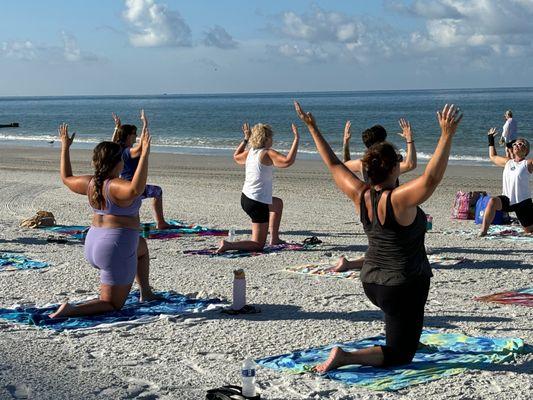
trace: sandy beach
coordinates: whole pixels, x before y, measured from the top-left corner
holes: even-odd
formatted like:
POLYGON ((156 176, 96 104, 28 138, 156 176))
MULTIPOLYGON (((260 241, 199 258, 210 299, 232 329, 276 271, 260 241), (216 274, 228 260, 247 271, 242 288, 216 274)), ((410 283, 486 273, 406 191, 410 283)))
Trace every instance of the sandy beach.
MULTIPOLYGON (((312 250, 234 259, 185 256, 181 251, 214 245, 219 239, 187 237, 164 241, 149 240, 153 288, 231 300, 233 269, 245 268, 249 303, 260 306, 262 313, 245 316, 227 316, 215 311, 197 315, 165 319, 132 328, 116 328, 89 332, 59 333, 0 321, 0 399, 18 398, 47 399, 139 398, 144 399, 204 399, 206 390, 227 384, 240 384, 240 364, 247 356, 257 358, 328 344, 376 336, 385 330, 380 311, 366 298, 359 280, 319 278, 281 272, 285 267, 315 262, 336 261, 340 255, 355 257, 363 254, 368 243, 352 204, 335 186, 322 162, 299 159, 292 168, 275 171, 274 194, 282 198, 285 205, 281 229, 283 239, 298 242, 309 236, 318 236, 324 243, 312 250)), ((434 228, 426 237, 426 244, 436 255, 467 258, 462 264, 435 268, 426 309, 425 327, 475 336, 518 337, 533 345, 533 308, 477 302, 473 297, 530 286, 533 279, 533 243, 507 240, 491 240, 456 233, 476 229, 473 221, 455 221, 449 217, 456 190, 483 190, 500 195, 502 169, 488 165, 484 167, 449 166, 445 179, 423 209, 434 217, 434 228)), ((0 274, 0 308, 20 304, 43 304, 81 300, 98 293, 98 273, 84 259, 83 247, 80 243, 57 244, 46 242, 47 232, 18 228, 19 222, 41 209, 53 212, 59 224, 89 225, 91 214, 85 197, 69 192, 59 179, 59 148, 0 148, 0 251, 18 252, 53 265, 43 270, 4 272, 0 274)), ((308 374, 296 375, 260 368, 257 373, 257 384, 263 399, 530 399, 533 386, 533 354, 520 356, 515 363, 490 366, 393 392, 378 392, 342 384, 308 374)), ((245 172, 229 158, 155 153, 150 157, 149 182, 163 186, 166 217, 218 228, 234 228, 240 239, 250 234, 251 223, 238 202, 245 172)), ((91 173, 89 151, 72 150, 74 174, 91 173)), ((146 202, 141 211, 142 221, 152 221, 151 208, 146 202)), ((416 175, 410 172, 403 180, 416 175)))

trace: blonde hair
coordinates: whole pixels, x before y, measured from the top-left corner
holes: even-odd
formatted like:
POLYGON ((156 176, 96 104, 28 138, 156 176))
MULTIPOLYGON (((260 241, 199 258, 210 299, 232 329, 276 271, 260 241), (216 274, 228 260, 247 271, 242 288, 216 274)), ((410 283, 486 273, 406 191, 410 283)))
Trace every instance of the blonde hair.
POLYGON ((271 126, 266 124, 258 123, 252 127, 251 131, 251 135, 249 139, 249 143, 252 148, 255 149, 263 148, 265 145, 267 140, 273 136, 273 132, 271 126))

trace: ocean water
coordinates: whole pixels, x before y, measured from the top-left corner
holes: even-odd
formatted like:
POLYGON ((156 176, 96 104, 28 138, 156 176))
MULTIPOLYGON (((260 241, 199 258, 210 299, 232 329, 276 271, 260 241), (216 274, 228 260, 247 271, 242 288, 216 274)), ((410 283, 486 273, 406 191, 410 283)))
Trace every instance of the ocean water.
POLYGON ((431 157, 440 133, 435 113, 446 103, 453 103, 460 106, 465 115, 454 141, 451 159, 453 163, 468 164, 488 163, 486 139, 486 131, 493 126, 501 130, 504 110, 512 109, 521 135, 533 140, 533 88, 508 88, 504 89, 480 89, 293 93, 228 94, 212 95, 107 96, 45 97, 0 97, 0 124, 19 122, 20 128, 0 128, 0 140, 3 144, 57 147, 57 126, 63 122, 69 123, 71 132, 77 132, 75 147, 91 148, 100 141, 110 139, 114 126, 111 113, 116 112, 124 122, 140 126, 139 111, 143 107, 148 115, 153 141, 153 151, 193 154, 211 154, 230 155, 242 138, 241 125, 246 121, 252 124, 259 122, 268 123, 273 127, 275 134, 273 147, 281 151, 288 150, 292 141, 291 122, 297 123, 301 133, 299 158, 317 158, 314 145, 306 129, 297 119, 291 102, 296 98, 306 110, 313 113, 322 132, 337 153, 341 154, 343 129, 346 119, 352 122, 352 153, 357 156, 364 150, 360 134, 365 128, 379 123, 389 131, 388 139, 402 149, 406 148, 404 141, 399 135, 398 118, 404 117, 411 121, 419 160, 423 162, 431 157))

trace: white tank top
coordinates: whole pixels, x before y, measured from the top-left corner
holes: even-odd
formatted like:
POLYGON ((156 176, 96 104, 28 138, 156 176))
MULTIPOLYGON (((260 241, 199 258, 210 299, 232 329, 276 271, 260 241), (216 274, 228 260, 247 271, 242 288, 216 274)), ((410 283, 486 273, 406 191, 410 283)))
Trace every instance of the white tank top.
POLYGON ((524 200, 531 198, 531 191, 529 185, 529 179, 531 174, 528 172, 527 159, 518 162, 513 161, 515 160, 509 160, 504 167, 503 176, 503 195, 510 199, 510 205, 517 204, 524 200))
POLYGON ((246 171, 245 180, 242 191, 247 197, 256 201, 267 204, 272 204, 272 192, 273 170, 273 166, 264 165, 260 163, 260 155, 265 149, 261 148, 259 149, 250 149, 246 161, 246 171))

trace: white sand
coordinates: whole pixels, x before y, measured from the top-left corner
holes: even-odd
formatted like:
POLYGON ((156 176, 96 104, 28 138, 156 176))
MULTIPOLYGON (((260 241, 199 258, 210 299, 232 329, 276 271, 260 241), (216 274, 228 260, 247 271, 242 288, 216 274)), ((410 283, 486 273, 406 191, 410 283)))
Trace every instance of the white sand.
MULTIPOLYGON (((159 290, 174 290, 181 293, 202 292, 210 296, 231 297, 232 269, 243 267, 247 272, 249 302, 261 306, 262 314, 240 317, 223 316, 216 312, 172 320, 164 320, 134 328, 119 328, 88 333, 59 334, 0 321, 0 398, 73 399, 110 398, 177 399, 203 399, 207 389, 227 384, 240 384, 240 363, 246 356, 259 357, 381 334, 384 327, 379 310, 368 301, 358 280, 320 279, 278 272, 283 267, 316 261, 335 260, 341 253, 353 257, 365 251, 366 239, 350 202, 337 190, 322 163, 298 160, 291 169, 276 172, 275 193, 286 201, 282 226, 285 239, 299 241, 316 234, 325 242, 316 250, 237 259, 214 259, 183 256, 180 251, 213 245, 217 239, 180 238, 167 241, 149 240, 153 286, 159 290)), ((445 234, 445 230, 474 229, 473 222, 451 221, 450 210, 454 193, 459 189, 486 190, 499 195, 501 188, 501 170, 494 167, 451 167, 440 188, 423 208, 434 216, 434 230, 427 237, 426 244, 439 254, 452 257, 465 256, 471 261, 435 270, 426 310, 425 327, 474 335, 523 338, 528 343, 533 343, 533 309, 526 307, 475 302, 472 297, 529 286, 533 280, 533 244, 445 234)), ((0 308, 23 302, 39 304, 82 299, 98 292, 98 273, 84 260, 82 245, 47 244, 45 232, 17 228, 20 220, 41 209, 52 211, 60 224, 88 224, 91 218, 86 199, 63 188, 58 175, 58 150, 12 149, 0 149, 0 250, 22 252, 33 258, 50 262, 54 266, 45 270, 0 273, 0 308)), ((516 364, 496 365, 490 370, 476 370, 391 393, 369 391, 306 375, 292 375, 264 369, 258 370, 257 379, 264 399, 440 399, 457 398, 480 399, 529 399, 532 389, 533 356, 521 356, 516 364)), ((228 159, 156 154, 152 157, 149 181, 163 186, 166 216, 220 228, 235 227, 238 236, 250 233, 250 221, 238 205, 244 172, 228 159)), ((90 173, 89 152, 75 151, 72 156, 75 173, 90 173)), ((142 206, 143 220, 151 219, 150 205, 142 206)))

